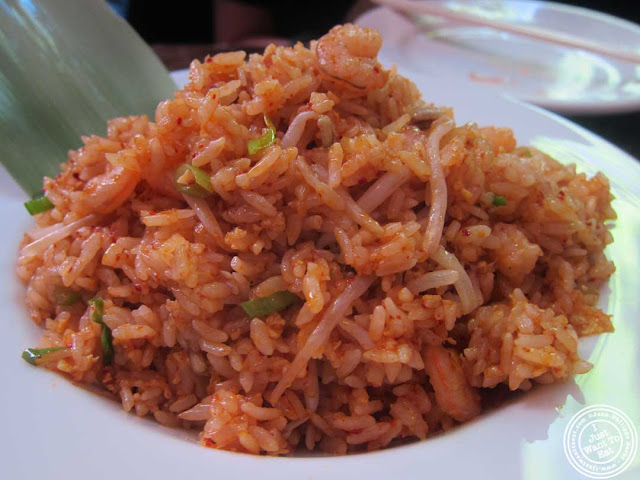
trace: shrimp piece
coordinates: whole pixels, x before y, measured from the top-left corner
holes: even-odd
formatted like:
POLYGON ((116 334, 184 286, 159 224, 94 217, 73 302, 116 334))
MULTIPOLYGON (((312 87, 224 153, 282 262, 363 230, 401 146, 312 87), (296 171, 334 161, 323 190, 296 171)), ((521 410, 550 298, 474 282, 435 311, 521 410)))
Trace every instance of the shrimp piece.
POLYGON ((109 165, 106 172, 89 180, 86 184, 83 190, 84 195, 80 204, 82 208, 98 213, 105 214, 112 212, 120 206, 130 197, 137 185, 140 179, 140 172, 136 170, 126 168, 122 166, 117 166, 109 165))
POLYGON ((467 382, 458 357, 454 352, 441 346, 426 346, 423 351, 423 358, 425 369, 435 393, 436 401, 441 410, 456 420, 463 422, 471 419, 479 414, 481 409, 479 393, 467 382))
POLYGON ((362 93, 378 89, 386 84, 386 75, 376 58, 382 44, 381 36, 377 31, 346 23, 344 26, 336 26, 317 41, 316 52, 317 62, 320 72, 334 81, 343 85, 348 88, 362 93))

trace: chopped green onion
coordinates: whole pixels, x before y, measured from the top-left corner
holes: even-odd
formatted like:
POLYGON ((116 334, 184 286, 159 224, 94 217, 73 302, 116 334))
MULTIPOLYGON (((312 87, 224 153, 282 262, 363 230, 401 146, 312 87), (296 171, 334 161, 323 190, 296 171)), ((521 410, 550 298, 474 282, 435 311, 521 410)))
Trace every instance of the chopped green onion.
POLYGON ((54 208, 54 204, 45 196, 42 196, 23 203, 25 207, 31 216, 39 214, 54 208))
POLYGON ((103 324, 100 338, 103 355, 103 365, 110 365, 113 361, 114 352, 113 345, 113 339, 111 329, 107 326, 103 324))
MULTIPOLYGON (((58 2, 12 2, 10 11, 8 2, 0 2, 0 138, 0 162, 27 194, 33 195, 42 189, 43 177, 55 177, 60 171, 60 163, 67 160, 69 149, 81 147, 80 137, 92 133, 106 133, 105 126, 109 119, 133 114, 147 114, 153 119, 159 102, 173 96, 176 87, 164 65, 128 24, 104 6, 104 2, 88 2, 79 0, 58 2), (87 22, 73 21, 69 16, 69 12, 81 9, 87 22), (46 81, 51 76, 56 81, 46 81)), ((1 189, 4 194, 8 184, 3 171, 1 189)))
POLYGON ((494 195, 493 197, 492 204, 495 206, 503 206, 507 205, 507 202, 504 196, 498 195, 494 195))
POLYGON ((208 197, 213 192, 209 175, 203 170, 190 164, 182 164, 176 169, 174 178, 175 178, 176 187, 179 192, 192 196, 203 198, 208 197), (191 184, 185 184, 178 181, 187 171, 190 171, 193 175, 195 183, 191 184))
POLYGON ((99 324, 104 325, 103 319, 102 319, 104 311, 104 300, 100 297, 95 297, 88 301, 89 305, 93 307, 93 310, 91 318, 92 321, 99 324))
POLYGON ((69 306, 73 305, 81 300, 81 296, 78 292, 58 286, 54 287, 54 297, 57 304, 61 306, 69 306))
POLYGON ((286 290, 284 291, 280 291, 268 296, 251 300, 241 303, 242 308, 248 316, 252 318, 266 316, 272 313, 284 310, 285 309, 294 303, 300 300, 298 296, 286 290))
POLYGON ((532 155, 531 151, 527 149, 523 149, 522 154, 523 156, 528 158, 532 157, 532 155))
POLYGON ((109 365, 112 363, 114 354, 112 333, 110 328, 103 322, 104 304, 102 297, 95 297, 88 302, 94 308, 91 317, 92 321, 101 325, 102 329, 100 338, 103 355, 103 365, 109 365))
POLYGON ((22 352, 22 358, 27 362, 33 365, 38 365, 38 361, 44 356, 51 353, 62 350, 68 350, 68 347, 52 347, 39 349, 28 348, 22 352))
POLYGON ((261 136, 255 139, 250 140, 247 142, 247 146, 249 154, 252 155, 273 144, 275 140, 275 135, 276 131, 275 127, 270 119, 265 115, 264 117, 265 123, 268 127, 266 132, 261 136))

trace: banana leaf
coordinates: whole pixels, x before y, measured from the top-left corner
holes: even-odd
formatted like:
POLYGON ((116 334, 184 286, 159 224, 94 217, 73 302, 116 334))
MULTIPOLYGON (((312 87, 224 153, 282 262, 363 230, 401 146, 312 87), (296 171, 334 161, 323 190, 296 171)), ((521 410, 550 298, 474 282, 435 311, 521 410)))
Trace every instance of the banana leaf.
POLYGON ((42 190, 42 177, 56 175, 69 150, 80 147, 82 135, 106 133, 106 120, 117 116, 146 114, 152 117, 159 102, 170 97, 175 89, 166 69, 153 52, 127 23, 115 14, 104 0, 0 0, 0 162, 27 194, 33 195, 42 190))

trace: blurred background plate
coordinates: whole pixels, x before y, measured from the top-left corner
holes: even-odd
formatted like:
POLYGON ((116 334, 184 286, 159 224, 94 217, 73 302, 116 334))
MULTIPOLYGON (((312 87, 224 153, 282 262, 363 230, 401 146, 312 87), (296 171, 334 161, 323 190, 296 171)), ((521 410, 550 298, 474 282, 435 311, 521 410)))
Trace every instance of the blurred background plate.
MULTIPOLYGON (((500 93, 506 93, 520 100, 528 101, 564 114, 594 114, 626 112, 640 110, 640 65, 610 59, 594 54, 483 27, 470 26, 426 15, 404 15, 385 8, 377 8, 364 13, 356 22, 362 25, 379 29, 385 40, 381 56, 411 71, 431 75, 454 77, 469 83, 481 84, 500 93)), ((605 45, 640 52, 640 25, 588 9, 548 2, 509 0, 432 0, 452 9, 475 13, 479 17, 529 26, 534 26, 578 36, 605 45)))

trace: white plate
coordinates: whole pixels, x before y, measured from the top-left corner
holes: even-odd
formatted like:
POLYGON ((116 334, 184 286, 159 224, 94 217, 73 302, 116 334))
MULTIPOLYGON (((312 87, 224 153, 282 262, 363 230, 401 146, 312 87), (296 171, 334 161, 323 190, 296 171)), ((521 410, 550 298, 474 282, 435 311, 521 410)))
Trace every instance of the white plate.
MULTIPOLYGON (((566 114, 589 114, 622 112, 640 109, 640 65, 609 59, 592 53, 563 47, 488 28, 464 25, 433 17, 421 16, 416 23, 403 15, 384 8, 377 8, 366 13, 357 20, 358 24, 376 28, 382 32, 384 40, 382 55, 408 69, 432 75, 454 77, 481 84, 500 93, 507 93, 517 98, 566 114)), ((429 0, 437 1, 453 10, 471 11, 483 17, 567 33, 617 48, 640 51, 640 26, 622 19, 590 10, 550 2, 502 0, 429 0)))
MULTIPOLYGON (((514 101, 478 94, 471 89, 457 90, 448 82, 418 78, 414 79, 429 100, 457 107, 458 120, 512 126, 520 142, 538 146, 565 161, 576 161, 585 172, 603 171, 611 178, 620 220, 614 230, 616 241, 607 253, 619 267, 602 295, 602 306, 614 316, 615 334, 581 340, 581 350, 596 366, 591 372, 568 383, 541 388, 444 435, 412 444, 374 453, 341 457, 269 458, 201 448, 188 435, 124 413, 118 404, 89 392, 44 369, 32 367, 19 358, 21 350, 38 342, 38 329, 30 323, 23 307, 24 290, 14 275, 16 251, 21 234, 32 223, 21 203, 26 199, 4 172, 0 172, 0 219, 4 225, 0 241, 0 302, 2 308, 0 346, 3 384, 0 395, 0 479, 81 479, 88 475, 95 480, 125 478, 147 479, 234 478, 338 480, 343 478, 382 479, 464 478, 502 480, 583 479, 564 458, 562 434, 571 417, 584 406, 607 403, 624 411, 636 425, 640 423, 640 345, 638 321, 640 317, 640 247, 636 241, 640 233, 640 167, 634 159, 598 137, 550 113, 514 101)), ((639 477, 638 461, 618 478, 628 480, 639 477)))

